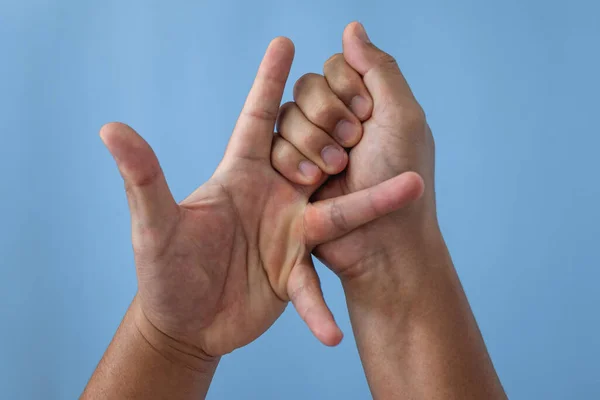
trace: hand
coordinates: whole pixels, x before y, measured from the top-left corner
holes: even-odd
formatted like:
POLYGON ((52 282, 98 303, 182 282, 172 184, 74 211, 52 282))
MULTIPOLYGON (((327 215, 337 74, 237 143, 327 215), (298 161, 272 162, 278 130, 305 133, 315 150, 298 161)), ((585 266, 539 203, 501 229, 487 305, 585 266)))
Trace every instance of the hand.
MULTIPOLYGON (((344 52, 329 59, 324 68, 324 77, 312 74, 299 79, 294 93, 296 113, 281 115, 279 125, 283 127, 318 125, 331 134, 339 115, 353 112, 363 123, 362 139, 349 153, 348 167, 343 173, 334 176, 322 175, 320 179, 328 182, 312 196, 319 201, 364 190, 396 176, 405 176, 413 170, 424 178, 425 196, 408 206, 362 226, 342 237, 316 247, 313 252, 341 277, 354 334, 373 399, 408 398, 423 399, 502 399, 506 398, 485 347, 437 224, 433 184, 434 160, 434 142, 423 113, 392 57, 374 47, 369 41, 361 25, 353 22, 346 29, 343 36, 344 52)), ((309 138, 303 139, 300 131, 283 135, 288 142, 285 146, 293 149, 287 160, 303 156, 316 162, 309 138)), ((289 167, 275 152, 273 164, 289 180, 300 183, 289 167)))
MULTIPOLYGON (((344 54, 336 54, 324 64, 324 77, 312 74, 305 76, 299 80, 294 91, 297 113, 305 115, 308 120, 316 125, 332 127, 332 122, 323 122, 328 117, 334 121, 343 106, 347 113, 351 111, 363 122, 362 140, 350 151, 348 167, 343 173, 332 177, 314 195, 314 199, 321 200, 349 194, 372 187, 407 171, 415 171, 424 179, 425 191, 423 198, 409 206, 363 226, 336 240, 317 246, 313 253, 342 278, 360 276, 370 271, 371 258, 393 257, 392 253, 405 252, 415 248, 415 241, 438 233, 433 184, 434 166, 434 145, 432 136, 423 112, 402 75, 394 59, 371 44, 362 26, 358 23, 352 23, 345 30, 343 36, 344 54), (337 99, 338 103, 319 101, 313 99, 337 99), (328 109, 322 104, 330 104, 328 109)), ((296 136, 288 135, 288 139, 299 153, 312 154, 307 149, 308 145, 296 136)), ((291 125, 295 115, 283 114, 278 123, 283 126, 291 125)), ((279 169, 288 179, 301 183, 285 170, 279 169)))
MULTIPOLYGON (((413 185, 421 181, 413 174, 398 176, 362 191, 358 190, 348 195, 310 203, 309 196, 316 187, 294 184, 275 171, 270 162, 274 126, 282 95, 293 57, 293 44, 288 40, 280 38, 273 41, 267 51, 223 159, 213 176, 179 205, 174 201, 155 155, 147 143, 129 127, 119 124, 109 124, 102 129, 101 137, 115 159, 125 183, 132 221, 132 237, 139 288, 136 303, 144 320, 138 324, 143 336, 154 330, 173 340, 182 351, 197 357, 220 356, 252 341, 265 331, 283 311, 290 299, 313 333, 326 345, 336 345, 341 339, 341 333, 324 302, 310 254, 316 246, 344 235, 361 225, 404 206, 421 194, 413 185)), ((319 170, 303 164, 308 172, 303 184, 318 179, 319 170)), ((334 174, 344 167, 346 160, 343 155, 335 165, 329 165, 327 171, 334 174)))

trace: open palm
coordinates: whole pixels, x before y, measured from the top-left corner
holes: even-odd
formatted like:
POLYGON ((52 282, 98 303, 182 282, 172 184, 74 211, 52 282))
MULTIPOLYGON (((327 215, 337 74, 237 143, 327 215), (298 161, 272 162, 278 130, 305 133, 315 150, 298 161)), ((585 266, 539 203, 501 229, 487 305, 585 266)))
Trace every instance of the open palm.
POLYGON ((166 335, 212 356, 225 354, 254 340, 276 320, 290 299, 313 333, 324 343, 332 346, 341 340, 341 334, 324 302, 310 255, 315 246, 341 236, 363 224, 410 203, 412 193, 406 192, 401 178, 391 179, 371 188, 341 197, 309 203, 312 192, 283 178, 271 167, 270 154, 276 117, 293 56, 293 46, 289 40, 281 38, 273 41, 267 51, 223 159, 213 176, 179 205, 174 201, 156 157, 148 144, 130 128, 121 124, 110 124, 103 128, 101 136, 115 159, 125 182, 132 219, 132 235, 139 286, 139 299, 143 313, 149 322, 166 335))

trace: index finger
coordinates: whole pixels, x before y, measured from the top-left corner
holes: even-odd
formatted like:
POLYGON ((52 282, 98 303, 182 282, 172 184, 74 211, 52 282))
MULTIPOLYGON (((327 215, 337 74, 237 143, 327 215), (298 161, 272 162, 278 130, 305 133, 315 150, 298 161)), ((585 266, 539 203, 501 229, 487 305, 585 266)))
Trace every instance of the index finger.
POLYGON ((358 227, 406 206, 421 197, 423 193, 424 185, 422 178, 414 172, 406 172, 372 187, 338 197, 317 201, 308 205, 305 211, 305 234, 308 243, 316 245, 330 241, 342 236, 358 227))
POLYGON ((291 67, 294 55, 294 46, 290 39, 280 37, 273 40, 268 47, 259 68, 254 82, 235 127, 226 152, 226 156, 269 160, 274 129, 285 86, 291 67))

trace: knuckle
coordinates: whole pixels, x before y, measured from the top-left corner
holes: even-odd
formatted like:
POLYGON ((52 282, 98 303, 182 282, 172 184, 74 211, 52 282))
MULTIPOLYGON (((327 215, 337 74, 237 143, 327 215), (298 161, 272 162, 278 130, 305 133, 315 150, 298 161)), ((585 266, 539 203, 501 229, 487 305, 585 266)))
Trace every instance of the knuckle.
POLYGON ((290 301, 295 302, 298 300, 298 299, 306 289, 306 288, 303 284, 297 287, 296 287, 290 291, 289 295, 290 301))
POLYGON ((287 102, 280 106, 278 113, 277 123, 279 128, 280 124, 288 118, 291 110, 294 106, 295 104, 292 102, 287 102))
MULTIPOLYGON (((314 299, 314 297, 320 293, 320 282, 318 276, 312 274, 308 275, 304 274, 304 275, 294 286, 289 292, 288 295, 291 301, 295 303, 303 297, 306 299, 314 299)), ((314 302, 311 301, 307 308, 303 311, 308 311, 314 307, 314 302)))
POLYGON ((339 205, 338 201, 333 201, 330 208, 330 218, 333 225, 336 230, 340 232, 347 232, 349 229, 349 225, 343 211, 339 205))
POLYGON ((322 101, 321 102, 315 103, 309 113, 308 117, 311 122, 319 126, 325 127, 329 125, 330 120, 333 114, 332 112, 334 107, 329 103, 322 101))
MULTIPOLYGON (((327 81, 332 90, 338 97, 342 97, 344 101, 349 101, 350 98, 361 91, 359 78, 350 67, 346 68, 340 68, 338 63, 337 67, 332 66, 324 68, 327 81)), ((340 63, 345 63, 345 59, 341 55, 340 63)))
POLYGON ((331 71, 335 70, 336 66, 340 65, 343 60, 345 63, 345 60, 342 53, 336 53, 325 61, 323 69, 323 71, 326 75, 331 71))
POLYGON ((298 147, 302 151, 306 151, 312 153, 319 154, 320 148, 319 150, 319 146, 323 140, 319 140, 318 133, 315 129, 311 129, 311 130, 302 135, 297 136, 293 144, 298 147))
POLYGON ((426 138, 431 149, 435 154, 435 146, 436 146, 435 142, 435 138, 428 123, 426 123, 426 138))
POLYGON ((336 83, 335 88, 336 94, 340 95, 346 99, 350 100, 352 97, 360 92, 360 90, 356 81, 350 77, 346 75, 340 75, 338 78, 338 82, 336 83))
POLYGON ((143 188, 151 185, 157 182, 161 178, 162 171, 157 161, 153 160, 145 165, 145 170, 142 172, 131 174, 127 178, 124 183, 126 193, 129 195, 135 196, 137 188, 143 188))
POLYGON ((424 110, 417 104, 415 104, 410 107, 407 107, 403 112, 403 126, 412 131, 425 133, 426 121, 424 110))
POLYGON ((268 68, 259 72, 258 79, 262 82, 266 83, 269 86, 274 86, 278 87, 285 84, 287 80, 285 76, 280 73, 277 68, 268 68))
POLYGON ((387 69, 398 69, 398 65, 396 59, 388 53, 381 51, 378 55, 377 64, 381 67, 387 69))
POLYGON ((260 107, 248 109, 243 110, 243 114, 248 118, 260 121, 275 121, 278 115, 279 109, 277 106, 263 106, 265 107, 260 107))
POLYGON ((323 78, 322 76, 315 73, 307 73, 299 78, 296 82, 293 89, 294 99, 300 96, 307 91, 308 91, 313 87, 316 82, 323 78))
POLYGON ((290 291, 289 296, 290 300, 295 303, 297 300, 303 296, 306 296, 310 289, 310 287, 306 281, 304 281, 296 287, 290 291))
POLYGON ((285 130, 286 126, 290 126, 292 119, 292 114, 294 110, 297 106, 294 102, 288 102, 284 104, 279 108, 279 110, 276 125, 276 130, 280 132, 285 130))
MULTIPOLYGON (((409 104, 400 104, 392 102, 386 104, 382 110, 382 115, 385 115, 385 119, 390 122, 390 127, 395 127, 405 134, 418 135, 425 134, 426 128, 426 117, 424 111, 418 103, 412 102, 409 104)), ((419 138, 415 135, 415 139, 419 138)))
POLYGON ((289 152, 288 146, 286 146, 286 142, 283 138, 277 137, 274 142, 271 154, 271 158, 274 164, 280 165, 280 161, 286 160, 289 152))
POLYGON ((295 103, 291 101, 289 101, 280 106, 280 115, 283 115, 288 112, 294 107, 295 107, 295 103))

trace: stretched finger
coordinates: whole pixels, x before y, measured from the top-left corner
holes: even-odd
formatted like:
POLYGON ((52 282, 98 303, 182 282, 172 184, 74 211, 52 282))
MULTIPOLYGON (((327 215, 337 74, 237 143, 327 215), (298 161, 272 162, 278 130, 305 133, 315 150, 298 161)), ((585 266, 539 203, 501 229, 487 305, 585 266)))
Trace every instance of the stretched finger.
POLYGON ((308 205, 305 212, 305 233, 307 241, 311 244, 316 245, 333 240, 355 229, 360 226, 406 206, 421 196, 423 192, 423 180, 419 175, 413 172, 406 172, 372 187, 343 196, 315 202, 308 205))
POLYGON ((233 132, 225 156, 230 157, 261 159, 269 160, 273 133, 282 97, 294 56, 294 45, 289 39, 281 37, 273 40, 268 47, 257 73, 255 80, 233 132))
POLYGON ((293 268, 288 281, 288 294, 299 315, 305 322, 313 334, 324 344, 328 346, 334 346, 340 343, 343 337, 342 333, 335 321, 331 312, 325 302, 322 293, 318 276, 314 268, 310 254, 307 258, 293 268))

